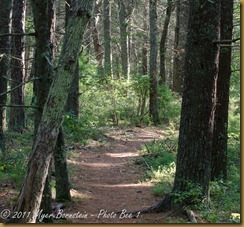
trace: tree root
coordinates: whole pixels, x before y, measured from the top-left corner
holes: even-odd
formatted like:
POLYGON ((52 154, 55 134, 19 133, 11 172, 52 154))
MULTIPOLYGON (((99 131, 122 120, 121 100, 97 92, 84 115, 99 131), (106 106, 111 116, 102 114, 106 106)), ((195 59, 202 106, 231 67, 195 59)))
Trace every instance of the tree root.
POLYGON ((172 197, 170 194, 166 196, 163 200, 158 203, 151 206, 147 208, 131 212, 133 213, 131 214, 138 214, 140 211, 140 214, 147 213, 158 213, 168 211, 172 209, 172 197))
POLYGON ((189 209, 187 204, 177 203, 173 203, 173 198, 171 194, 168 194, 163 200, 158 203, 151 206, 147 208, 131 212, 133 216, 134 217, 138 217, 138 214, 155 213, 167 212, 172 211, 165 216, 161 217, 164 218, 165 218, 169 216, 170 215, 171 216, 186 215, 191 223, 197 223, 196 216, 193 211, 189 209))

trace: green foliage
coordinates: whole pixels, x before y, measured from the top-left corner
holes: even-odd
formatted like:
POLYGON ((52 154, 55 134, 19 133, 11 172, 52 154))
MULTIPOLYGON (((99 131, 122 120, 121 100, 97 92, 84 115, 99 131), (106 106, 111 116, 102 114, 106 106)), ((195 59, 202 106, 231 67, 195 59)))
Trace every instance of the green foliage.
POLYGON ((240 162, 240 139, 239 134, 233 133, 229 133, 228 146, 228 167, 227 180, 224 182, 223 180, 210 182, 210 184, 211 208, 205 204, 198 205, 195 209, 201 213, 199 215, 205 220, 212 223, 240 223, 240 162))
POLYGON ((155 140, 144 145, 143 146, 141 151, 140 152, 141 156, 150 167, 153 171, 157 171, 161 172, 160 168, 165 165, 169 165, 174 162, 175 162, 176 159, 177 145, 176 141, 168 138, 167 139, 159 140, 155 140))
POLYGON ((63 124, 62 124, 65 137, 68 141, 72 141, 74 143, 86 143, 87 140, 92 139, 98 139, 100 134, 100 131, 90 122, 88 117, 84 117, 84 115, 82 119, 77 119, 74 115, 70 114, 66 114, 64 117, 63 124))
POLYGON ((198 184, 194 183, 188 180, 186 188, 184 191, 177 192, 173 192, 172 194, 174 198, 174 203, 192 204, 199 204, 203 202, 204 201, 204 197, 202 195, 202 187, 198 184))
POLYGON ((7 150, 4 156, 1 153, 0 158, 0 179, 3 181, 10 181, 14 183, 16 187, 20 187, 23 181, 24 176, 27 166, 29 152, 31 151, 31 145, 33 137, 29 131, 25 130, 22 134, 10 131, 6 131, 5 134, 7 150))
POLYGON ((146 170, 146 178, 156 183, 155 184, 152 190, 155 196, 159 196, 161 197, 171 192, 176 168, 176 163, 175 165, 176 160, 177 144, 177 139, 171 139, 168 138, 164 139, 150 142, 142 146, 140 153, 140 157, 135 160, 135 164, 142 165, 146 170))
MULTIPOLYGON (((139 125, 143 124, 150 125, 151 121, 149 115, 149 75, 131 75, 131 80, 129 81, 125 78, 116 78, 116 76, 112 79, 107 77, 103 74, 102 70, 97 68, 96 62, 91 59, 88 66, 86 63, 86 55, 80 59, 80 66, 82 69, 82 73, 80 81, 80 118, 88 118, 91 123, 95 126, 103 126, 111 124, 118 125, 118 124, 131 125, 139 125)), ((179 123, 180 109, 180 99, 176 94, 172 93, 168 86, 164 85, 159 88, 160 112, 161 119, 177 125, 179 123)))
POLYGON ((162 84, 164 85, 159 86, 158 90, 159 96, 159 107, 160 119, 168 121, 169 123, 173 123, 175 125, 179 125, 180 117, 181 104, 181 100, 180 96, 176 93, 174 93, 172 92, 167 84, 162 84))

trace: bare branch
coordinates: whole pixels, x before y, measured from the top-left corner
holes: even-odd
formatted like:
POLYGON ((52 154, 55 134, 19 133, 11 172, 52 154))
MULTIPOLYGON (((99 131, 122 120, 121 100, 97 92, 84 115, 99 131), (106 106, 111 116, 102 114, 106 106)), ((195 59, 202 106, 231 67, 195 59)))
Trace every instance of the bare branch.
POLYGON ((12 105, 4 104, 0 104, 0 107, 4 107, 19 108, 21 107, 26 108, 33 108, 38 109, 41 108, 37 106, 23 105, 18 105, 10 104, 12 105))
POLYGON ((213 41, 213 43, 218 44, 230 44, 234 42, 236 42, 240 40, 240 37, 232 40, 221 40, 213 41))
POLYGON ((6 33, 4 34, 0 34, 0 37, 11 36, 34 36, 37 34, 35 33, 6 33))
POLYGON ((8 91, 1 93, 0 96, 6 95, 6 94, 10 93, 23 85, 35 80, 39 80, 41 78, 33 78, 20 84, 8 91))

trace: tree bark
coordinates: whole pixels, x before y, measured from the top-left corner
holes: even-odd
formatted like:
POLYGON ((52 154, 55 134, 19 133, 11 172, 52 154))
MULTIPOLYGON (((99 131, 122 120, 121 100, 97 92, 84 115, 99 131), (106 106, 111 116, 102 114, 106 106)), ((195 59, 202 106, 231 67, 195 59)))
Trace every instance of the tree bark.
MULTIPOLYGON (((52 65, 54 60, 54 53, 55 39, 54 35, 55 25, 56 17, 55 19, 56 9, 56 5, 55 0, 32 0, 32 5, 36 38, 35 63, 35 77, 39 76, 41 78, 34 82, 34 92, 36 103, 40 108, 36 109, 35 118, 35 133, 36 135, 43 111, 43 107, 46 101, 51 84, 54 77, 54 73, 52 65)), ((47 177, 45 185, 44 192, 42 198, 41 208, 44 214, 52 214, 51 194, 50 177, 47 177)), ((44 218, 42 222, 52 222, 52 218, 44 218)))
MULTIPOLYGON (((220 47, 219 70, 217 84, 217 103, 215 113, 215 117, 213 139, 213 147, 212 166, 212 170, 211 179, 213 180, 222 179, 226 180, 227 176, 227 153, 228 131, 228 111, 230 83, 231 71, 231 54, 232 56, 231 46, 220 47)), ((220 40, 232 40, 233 18, 233 0, 221 0, 221 25, 220 40)))
MULTIPOLYGON (((220 27, 220 0, 213 2, 206 2, 202 5, 200 0, 190 0, 189 4, 190 9, 189 16, 187 41, 186 46, 186 52, 184 89, 183 94, 180 126, 176 173, 175 178, 173 192, 188 192, 191 184, 195 189, 200 188, 201 192, 198 198, 205 198, 209 199, 209 185, 211 173, 211 164, 213 135, 214 119, 214 115, 216 100, 216 83, 218 72, 218 64, 219 50, 218 46, 213 44, 213 40, 218 40, 220 27)), ((183 201, 187 203, 192 201, 183 201)), ((185 200, 190 199, 185 197, 185 200)))
MULTIPOLYGON (((24 67, 24 54, 25 36, 12 36, 11 45, 11 54, 12 56, 10 64, 11 64, 11 89, 24 82, 25 81, 24 74, 25 76, 24 67)), ((12 25, 12 33, 24 33, 25 27, 25 18, 26 4, 26 0, 13 0, 12 25)), ((9 125, 8 126, 10 129, 17 130, 25 127, 25 110, 22 106, 18 108, 11 108, 10 111, 9 125)), ((11 92, 10 102, 11 104, 24 105, 24 85, 11 92)))
POLYGON ((91 20, 92 34, 94 50, 96 59, 98 63, 98 72, 101 72, 103 68, 103 53, 98 30, 97 25, 100 18, 99 14, 99 10, 102 2, 101 0, 97 0, 94 7, 94 15, 92 19, 91 20))
POLYGON ((104 16, 103 20, 104 38, 104 67, 105 77, 107 77, 111 78, 112 76, 112 65, 111 67, 112 62, 111 45, 111 7, 110 0, 104 0, 103 3, 103 12, 104 16))
POLYGON ((187 25, 189 10, 189 4, 186 3, 181 0, 177 0, 176 11, 176 17, 175 36, 174 47, 175 55, 174 53, 173 72, 173 85, 172 90, 181 94, 183 90, 184 69, 185 53, 186 38, 187 32, 187 25))
POLYGON ((79 115, 79 63, 77 60, 76 67, 74 74, 74 79, 73 79, 67 102, 66 111, 70 113, 78 119, 79 115))
POLYGON ((121 54, 122 70, 123 74, 128 81, 129 81, 130 77, 129 76, 130 71, 129 70, 129 57, 128 38, 128 21, 127 17, 128 15, 126 11, 125 1, 121 0, 118 0, 119 19, 120 32, 120 36, 121 54))
POLYGON ((66 159, 66 152, 64 146, 64 138, 62 130, 60 127, 60 131, 57 140, 56 148, 54 150, 54 163, 55 169, 56 189, 56 201, 61 202, 69 201, 71 200, 70 189, 70 184, 68 175, 68 171, 66 159))
POLYGON ((52 81, 54 77, 53 67, 51 65, 54 59, 54 40, 55 18, 55 11, 54 0, 32 0, 32 7, 33 11, 34 23, 36 35, 35 64, 35 77, 39 77, 41 79, 34 81, 34 92, 36 103, 36 105, 42 107, 36 111, 35 116, 35 132, 37 131, 40 121, 42 115, 43 109, 52 81))
POLYGON ((145 0, 145 3, 143 15, 144 16, 143 21, 143 29, 145 33, 143 36, 142 53, 142 75, 147 75, 148 73, 148 51, 147 49, 148 37, 146 33, 147 33, 148 29, 147 21, 148 15, 147 4, 146 6, 147 1, 145 0))
POLYGON ((164 25, 161 36, 159 52, 160 52, 160 75, 159 84, 163 84, 166 83, 166 71, 165 67, 166 63, 165 61, 166 49, 166 45, 168 30, 171 14, 173 10, 173 7, 172 0, 167 0, 166 19, 165 17, 164 25))
POLYGON ((51 86, 50 90, 44 109, 35 139, 33 147, 29 159, 26 176, 17 202, 16 211, 30 212, 30 215, 23 217, 17 221, 20 223, 35 223, 37 214, 39 209, 44 186, 48 172, 50 162, 57 139, 68 95, 69 90, 72 82, 78 56, 81 45, 81 41, 87 24, 91 16, 93 1, 85 0, 81 0, 77 6, 75 7, 69 20, 63 43, 62 51, 60 56, 57 74, 51 86))
MULTIPOLYGON (((69 93, 66 107, 66 111, 70 113, 76 117, 77 119, 79 116, 79 59, 78 59, 76 64, 76 68, 74 72, 74 76, 71 87, 69 93)), ((68 0, 67 2, 70 7, 69 8, 66 4, 66 27, 67 25, 68 19, 70 15, 69 14, 70 9, 71 9, 77 4, 77 0, 72 0, 74 1, 68 0)), ((61 144, 57 144, 58 148, 59 147, 63 146, 62 142, 61 144)), ((57 141, 59 142, 63 140, 61 139, 57 141)), ((63 152, 63 150, 60 150, 60 152, 63 152)), ((62 132, 60 136, 64 135, 62 134, 62 132)), ((59 172, 58 170, 57 175, 59 172)), ((64 140, 63 141, 64 143, 64 140)))
MULTIPOLYGON (((6 37, 0 37, 0 90, 0 94, 5 93, 7 90, 7 81, 9 66, 9 61, 8 56, 10 52, 10 40, 9 36, 4 36, 6 37)), ((10 15, 12 6, 12 2, 8 1, 0 0, 0 4, 1 8, 0 12, 0 34, 3 34, 10 33, 10 15)), ((6 107, 2 106, 0 106, 0 151, 1 149, 4 154, 5 152, 4 131, 6 128, 6 107)), ((1 104, 5 105, 7 101, 7 94, 3 94, 5 95, 0 95, 0 104, 1 104)))
POLYGON ((158 49, 157 36, 158 38, 157 29, 157 0, 150 0, 149 3, 149 8, 150 14, 149 12, 150 22, 150 67, 149 71, 150 77, 150 89, 149 108, 149 112, 152 119, 152 121, 156 126, 159 122, 158 105, 158 82, 157 63, 158 49))

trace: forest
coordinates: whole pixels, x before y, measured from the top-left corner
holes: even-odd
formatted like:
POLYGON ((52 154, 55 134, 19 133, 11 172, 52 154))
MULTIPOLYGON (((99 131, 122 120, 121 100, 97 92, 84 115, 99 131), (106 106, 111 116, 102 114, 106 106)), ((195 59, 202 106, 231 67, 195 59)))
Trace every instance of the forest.
POLYGON ((28 0, 0 0, 0 187, 0 223, 60 223, 64 224, 99 223, 173 224, 182 223, 241 223, 241 196, 240 95, 240 33, 241 3, 235 0, 28 0))

